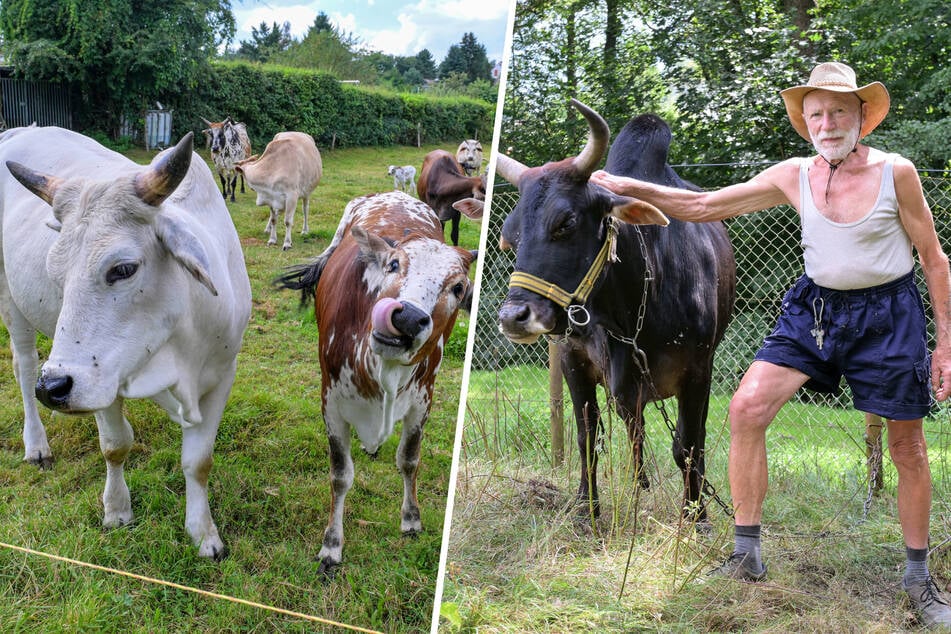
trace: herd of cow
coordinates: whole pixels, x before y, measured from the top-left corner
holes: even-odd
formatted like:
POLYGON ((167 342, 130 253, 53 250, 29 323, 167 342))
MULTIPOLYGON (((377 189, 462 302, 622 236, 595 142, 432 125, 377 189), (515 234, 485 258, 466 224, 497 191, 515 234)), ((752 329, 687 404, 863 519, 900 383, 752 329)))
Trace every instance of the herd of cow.
MULTIPOLYGON (((257 193, 257 204, 270 206, 269 244, 276 244, 277 213, 284 211, 285 249, 290 248, 294 209, 302 199, 306 233, 308 201, 323 173, 320 155, 312 136, 298 132, 277 133, 261 155, 251 155, 246 126, 227 118, 204 129, 222 191, 206 163, 194 154, 192 132, 143 167, 82 135, 56 127, 13 128, 0 134, 0 314, 10 335, 14 372, 24 405, 24 460, 45 468, 54 460, 36 402, 66 414, 94 414, 106 467, 103 526, 112 527, 131 523, 134 511, 122 468, 133 444, 133 430, 123 413, 123 401, 134 398, 153 399, 182 430, 181 462, 186 484, 186 530, 202 556, 219 560, 227 553, 209 509, 208 482, 216 433, 235 377, 238 354, 251 312, 251 289, 240 241, 225 201, 234 200, 239 178, 257 193), (40 367, 36 339, 37 331, 53 339, 49 357, 40 367)), ((279 282, 315 300, 324 416, 331 460, 332 509, 319 557, 321 572, 330 575, 341 560, 343 503, 354 476, 349 447, 352 427, 368 452, 374 453, 403 421, 396 463, 404 479, 401 529, 409 534, 421 530, 415 487, 423 424, 429 414, 436 371, 459 309, 469 310, 472 294, 469 271, 477 253, 444 243, 443 219, 427 201, 452 209, 451 192, 478 197, 460 206, 474 218, 481 217, 486 177, 476 177, 481 186, 451 187, 462 171, 423 164, 420 200, 400 191, 358 197, 348 204, 330 246, 314 261, 286 271, 279 282)))
MULTIPOLYGON (((238 353, 251 310, 251 289, 241 246, 226 204, 242 178, 257 194, 257 204, 270 206, 269 244, 275 244, 278 211, 283 209, 287 250, 298 198, 303 200, 305 233, 309 198, 322 175, 321 157, 310 134, 279 132, 260 155, 252 155, 245 126, 230 119, 205 125, 221 192, 204 160, 195 158, 191 133, 143 167, 81 135, 59 128, 19 128, 0 133, 0 313, 10 335, 14 369, 24 406, 24 460, 48 468, 53 458, 36 402, 66 414, 94 414, 106 467, 104 526, 127 525, 134 515, 122 468, 133 443, 133 430, 121 411, 126 398, 150 398, 183 429, 181 458, 186 484, 186 530, 202 556, 219 559, 227 553, 209 509, 207 486, 215 437, 234 380, 238 353), (36 332, 53 339, 49 358, 39 367, 36 332)), ((498 174, 519 187, 520 201, 504 223, 502 245, 518 249, 510 289, 498 316, 502 332, 515 344, 556 336, 575 412, 582 469, 578 495, 581 512, 598 514, 596 474, 599 419, 595 389, 600 383, 610 389, 639 459, 645 403, 676 394, 680 411, 672 433, 674 456, 684 475, 685 510, 703 520, 704 438, 713 354, 731 316, 736 281, 732 249, 722 225, 671 222, 655 207, 610 193, 588 181, 610 144, 607 123, 594 111, 574 101, 591 128, 583 153, 533 169, 499 155, 498 174)), ((465 140, 455 155, 438 149, 425 156, 413 196, 414 166, 389 166, 395 191, 358 197, 346 207, 330 245, 313 261, 285 270, 275 281, 315 301, 323 411, 331 465, 331 513, 319 555, 321 572, 330 576, 342 560, 344 500, 355 479, 349 446, 354 431, 367 452, 374 453, 402 421, 396 461, 404 481, 401 528, 407 534, 421 530, 416 488, 422 430, 432 402, 435 375, 459 309, 469 310, 472 299, 469 271, 477 253, 457 247, 459 215, 481 218, 486 186, 481 145, 465 140), (449 221, 452 247, 443 236, 449 221)), ((609 149, 608 171, 688 188, 665 162, 671 131, 659 118, 633 118, 609 149)))

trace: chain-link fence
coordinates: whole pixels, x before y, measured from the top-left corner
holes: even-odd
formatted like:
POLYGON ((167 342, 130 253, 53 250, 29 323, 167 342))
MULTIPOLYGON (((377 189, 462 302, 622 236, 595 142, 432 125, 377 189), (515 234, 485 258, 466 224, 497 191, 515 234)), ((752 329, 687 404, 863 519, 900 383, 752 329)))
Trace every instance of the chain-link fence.
MULTIPOLYGON (((517 203, 518 192, 506 185, 496 187, 491 206, 488 242, 484 261, 468 400, 467 434, 472 433, 471 421, 484 431, 486 418, 508 417, 507 408, 516 419, 514 426, 532 425, 535 438, 547 435, 547 426, 537 418, 547 418, 554 398, 553 417, 565 417, 564 439, 575 434, 567 392, 562 403, 557 380, 549 385, 549 345, 544 339, 533 345, 516 345, 507 341, 498 330, 498 311, 505 296, 515 254, 497 247, 503 220, 517 203)), ((728 400, 762 341, 774 324, 784 292, 803 271, 799 219, 794 209, 784 206, 727 221, 737 263, 737 296, 735 312, 724 339, 717 350, 713 378, 708 434, 725 429, 728 400)), ((783 408, 770 432, 780 427, 777 443, 794 436, 795 442, 816 452, 811 461, 821 462, 830 427, 846 439, 853 464, 864 464, 865 443, 861 441, 865 427, 863 414, 853 410, 849 387, 843 383, 843 390, 836 396, 800 391, 796 406, 783 408)), ((925 424, 936 487, 951 484, 951 432, 947 407, 937 405, 925 424)), ((922 181, 945 251, 951 253, 951 174, 922 174, 922 181)), ((708 175, 691 174, 691 166, 680 166, 681 175, 696 182, 717 182, 708 175)), ((496 439, 501 451, 513 446, 510 438, 496 439)), ((919 269, 918 279, 927 306, 928 299, 919 269)), ((933 324, 929 306, 929 324, 933 324)))

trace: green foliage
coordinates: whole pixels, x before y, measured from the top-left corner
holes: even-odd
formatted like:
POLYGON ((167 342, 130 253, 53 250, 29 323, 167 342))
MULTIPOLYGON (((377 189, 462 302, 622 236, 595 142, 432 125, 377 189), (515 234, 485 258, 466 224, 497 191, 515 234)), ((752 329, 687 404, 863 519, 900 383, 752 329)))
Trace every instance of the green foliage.
POLYGON ((444 61, 439 65, 439 77, 443 78, 459 73, 463 74, 469 82, 491 79, 491 67, 487 58, 485 46, 478 42, 474 34, 470 32, 464 35, 460 44, 451 46, 444 61))
MULTIPOLYGON (((868 141, 908 156, 921 168, 942 169, 948 164, 946 142, 951 110, 951 71, 946 62, 951 52, 951 4, 937 0, 887 0, 872 3, 855 0, 759 0, 724 3, 717 0, 687 0, 675 3, 620 3, 613 12, 607 5, 589 0, 545 0, 523 4, 517 12, 500 147, 514 146, 516 157, 532 164, 573 155, 583 142, 587 127, 574 113, 566 109, 567 97, 576 96, 601 112, 615 132, 630 116, 648 111, 658 112, 670 123, 674 133, 673 163, 709 163, 774 161, 813 152, 811 146, 792 131, 777 91, 804 82, 815 63, 831 60, 845 61, 855 69, 860 83, 881 80, 892 94, 892 112, 868 141), (618 16, 625 29, 615 31, 618 16)), ((724 182, 744 180, 761 169, 756 166, 734 168, 724 182)), ((725 184, 697 181, 701 185, 725 184)))
POLYGON ((114 130, 123 116, 136 116, 156 99, 193 89, 202 78, 207 64, 217 45, 231 38, 235 28, 229 0, 110 0, 106 2, 80 2, 73 0, 5 0, 0 6, 0 24, 9 60, 21 75, 29 79, 69 82, 76 87, 74 104, 78 126, 114 130))
POLYGON ((274 55, 287 49, 293 41, 290 34, 290 23, 285 21, 281 26, 275 22, 269 27, 266 22, 261 22, 258 27, 252 27, 252 36, 250 41, 242 41, 234 57, 242 58, 254 62, 266 62, 274 55))
POLYGON ((465 138, 486 138, 490 137, 494 115, 494 104, 463 98, 434 98, 420 95, 398 94, 344 84, 329 75, 300 69, 256 65, 240 62, 220 62, 211 65, 204 82, 193 90, 168 99, 167 104, 175 109, 173 121, 176 135, 201 128, 201 117, 217 121, 228 115, 247 124, 253 147, 258 151, 278 132, 286 130, 303 131, 314 136, 320 147, 403 145, 459 140, 465 138))

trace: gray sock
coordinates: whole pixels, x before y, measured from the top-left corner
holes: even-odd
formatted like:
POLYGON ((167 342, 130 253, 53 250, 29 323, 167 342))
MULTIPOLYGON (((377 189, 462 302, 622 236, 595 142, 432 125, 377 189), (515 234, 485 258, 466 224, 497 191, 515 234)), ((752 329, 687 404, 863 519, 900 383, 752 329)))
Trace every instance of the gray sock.
POLYGON ((761 525, 745 526, 735 525, 735 543, 734 552, 737 554, 746 554, 746 565, 750 570, 759 571, 763 569, 763 565, 761 559, 761 525))
POLYGON ((906 567, 903 579, 903 585, 906 587, 916 584, 927 582, 930 575, 927 562, 928 548, 920 549, 915 549, 906 547, 906 567))

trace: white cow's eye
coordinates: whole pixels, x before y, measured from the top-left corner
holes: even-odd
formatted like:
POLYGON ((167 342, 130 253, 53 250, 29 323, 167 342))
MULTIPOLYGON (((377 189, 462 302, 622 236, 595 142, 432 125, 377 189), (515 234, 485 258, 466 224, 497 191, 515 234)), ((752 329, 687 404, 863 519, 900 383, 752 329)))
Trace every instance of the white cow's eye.
POLYGON ((456 284, 452 287, 452 291, 454 295, 458 298, 462 298, 465 292, 465 285, 461 282, 456 284))
POLYGON ((106 274, 106 284, 111 285, 117 281, 127 279, 133 276, 137 271, 139 265, 137 263, 129 262, 124 262, 111 267, 106 274))
POLYGON ((387 264, 386 269, 386 273, 396 273, 399 269, 399 263, 398 259, 393 259, 387 264))

